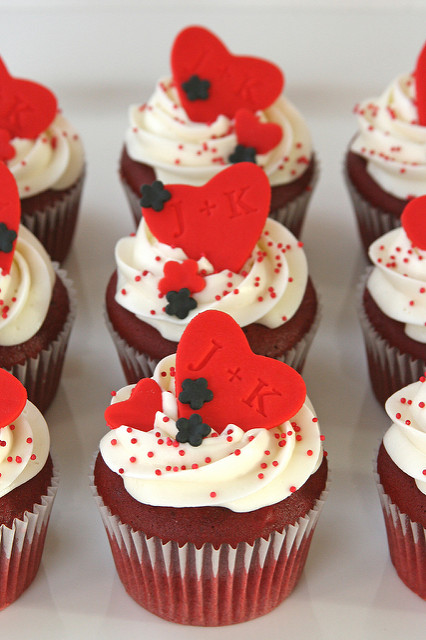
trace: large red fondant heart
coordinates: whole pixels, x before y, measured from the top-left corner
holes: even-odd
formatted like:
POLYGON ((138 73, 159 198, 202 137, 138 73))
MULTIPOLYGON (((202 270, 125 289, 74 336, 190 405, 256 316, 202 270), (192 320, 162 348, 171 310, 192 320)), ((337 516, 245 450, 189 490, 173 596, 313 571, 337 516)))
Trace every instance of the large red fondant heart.
POLYGON ((219 173, 206 184, 200 187, 184 185, 166 185, 166 189, 171 193, 171 197, 164 205, 162 211, 156 211, 152 208, 143 207, 143 216, 150 230, 160 242, 183 249, 188 257, 195 260, 206 256, 217 272, 226 268, 237 273, 247 260, 261 233, 269 211, 271 192, 268 179, 261 168, 251 163, 238 163, 219 173))
POLYGON ((254 147, 257 154, 262 154, 266 153, 277 146, 281 141, 283 134, 282 128, 277 123, 261 123, 258 119, 252 112, 247 109, 239 109, 235 116, 235 127, 238 143, 248 147, 254 147))
POLYGON ((11 374, 4 369, 0 369, 0 428, 11 424, 22 412, 25 406, 27 399, 27 393, 25 387, 11 374))
POLYGON ((57 100, 53 93, 45 87, 29 80, 17 78, 10 75, 2 59, 0 57, 0 129, 5 129, 11 136, 31 139, 36 137, 50 125, 54 118, 57 110, 57 100))
MULTIPOLYGON (((301 407, 307 394, 303 378, 293 369, 280 361, 253 353, 243 332, 231 316, 223 312, 212 310, 198 314, 188 325, 178 345, 176 360, 176 394, 178 398, 184 379, 206 378, 209 389, 213 392, 213 399, 205 403, 196 413, 200 414, 204 422, 217 432, 221 432, 229 424, 235 424, 246 431, 258 427, 269 429, 276 426, 293 417, 301 407)), ((178 402, 179 416, 188 418, 194 412, 188 404, 178 402)))
POLYGON ((401 217, 401 223, 408 237, 414 246, 422 250, 426 250, 426 195, 411 200, 405 207, 401 217))
POLYGON ((193 26, 185 29, 176 37, 171 54, 171 65, 173 77, 182 104, 190 119, 199 122, 212 122, 222 113, 232 119, 239 108, 245 108, 254 111, 270 106, 282 92, 284 84, 283 74, 277 66, 265 60, 252 57, 232 55, 220 40, 212 33, 203 27, 193 26), (201 80, 207 80, 210 84, 207 99, 189 100, 183 86, 192 76, 196 76, 201 80))
POLYGON ((418 58, 415 72, 416 94, 419 124, 426 127, 426 42, 418 58))
POLYGON ((152 378, 144 378, 139 381, 132 391, 130 399, 112 404, 106 410, 104 414, 107 424, 110 428, 114 429, 123 425, 143 431, 149 431, 153 429, 156 412, 162 410, 162 394, 161 389, 157 383, 152 378))
POLYGON ((13 258, 20 221, 21 212, 21 208, 18 190, 14 177, 6 166, 6 165, 0 162, 0 273, 7 275, 10 270, 13 258))

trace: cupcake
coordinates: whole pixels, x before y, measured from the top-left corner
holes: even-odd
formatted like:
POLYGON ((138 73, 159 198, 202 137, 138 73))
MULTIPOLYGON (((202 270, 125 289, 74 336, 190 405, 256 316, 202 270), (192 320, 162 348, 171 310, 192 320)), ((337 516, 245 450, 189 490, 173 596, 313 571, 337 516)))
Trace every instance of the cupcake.
POLYGON ((381 235, 400 225, 401 215, 408 202, 413 198, 426 194, 426 44, 418 59, 415 73, 398 76, 379 98, 370 98, 355 106, 359 129, 349 145, 345 160, 345 177, 355 212, 362 244, 366 253, 371 243, 381 235))
POLYGON ((171 76, 160 78, 149 102, 131 105, 129 112, 129 122, 120 161, 120 176, 137 225, 141 215, 139 203, 141 185, 158 179, 164 183, 174 183, 198 186, 205 184, 215 175, 231 164, 246 161, 257 163, 266 172, 272 188, 270 215, 281 222, 299 237, 307 208, 318 172, 310 134, 304 119, 295 107, 282 95, 284 76, 274 64, 259 58, 233 55, 213 33, 202 27, 192 26, 180 32, 174 42, 171 53, 171 76))
POLYGON ((104 416, 112 431, 102 438, 94 470, 94 492, 102 514, 118 573, 128 593, 146 609, 168 620, 184 624, 214 626, 238 623, 266 614, 291 593, 303 569, 312 536, 325 497, 327 466, 318 423, 300 374, 282 362, 253 354, 241 329, 228 314, 218 311, 205 311, 192 320, 183 334, 176 353, 161 360, 153 375, 118 391, 104 416))
POLYGON ((78 134, 58 109, 56 97, 45 87, 30 81, 11 76, 0 57, 0 81, 2 88, 0 99, 0 160, 6 163, 16 180, 21 201, 22 222, 41 242, 53 260, 62 262, 68 254, 76 224, 84 178, 84 154, 82 144, 78 134))
POLYGON ((119 241, 115 253, 117 267, 108 284, 106 295, 107 322, 129 384, 135 383, 142 377, 150 377, 159 359, 176 352, 178 342, 186 326, 195 315, 210 308, 227 312, 242 326, 252 349, 257 354, 281 359, 300 372, 319 322, 318 304, 315 290, 309 276, 303 245, 288 229, 268 216, 270 200, 270 186, 264 170, 252 163, 239 163, 222 171, 201 187, 174 184, 164 185, 159 181, 143 186, 142 210, 143 216, 136 233, 119 241))
POLYGON ((0 548, 1 560, 0 583, 0 610, 14 602, 31 583, 36 576, 41 560, 49 518, 58 484, 58 477, 49 453, 49 433, 47 425, 41 413, 27 398, 26 390, 19 381, 0 367, 0 548))
POLYGON ((75 313, 74 293, 64 270, 55 269, 46 251, 34 235, 20 224, 20 201, 15 180, 5 165, 0 162, 0 188, 2 195, 0 212, 0 366, 13 374, 26 388, 29 399, 44 413, 56 394, 61 374, 66 349, 75 313))
POLYGON ((410 201, 405 208, 401 218, 402 226, 391 231, 375 241, 369 249, 369 256, 374 265, 362 279, 360 309, 360 319, 365 341, 369 371, 373 390, 378 401, 383 406, 389 396, 399 389, 416 380, 423 374, 426 368, 426 195, 410 201))
POLYGON ((391 560, 401 580, 413 591, 422 598, 426 600, 426 413, 426 393, 425 376, 413 383, 393 394, 387 401, 385 407, 392 422, 382 441, 377 458, 377 477, 380 497, 385 521, 391 560))

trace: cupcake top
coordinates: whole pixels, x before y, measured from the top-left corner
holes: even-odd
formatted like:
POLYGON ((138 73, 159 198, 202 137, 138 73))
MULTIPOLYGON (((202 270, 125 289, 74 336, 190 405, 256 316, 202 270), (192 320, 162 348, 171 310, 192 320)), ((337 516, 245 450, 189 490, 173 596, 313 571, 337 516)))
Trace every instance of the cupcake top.
POLYGON ((147 103, 131 105, 129 112, 129 124, 125 138, 126 151, 133 160, 151 165, 154 169, 157 178, 164 182, 197 185, 204 184, 229 164, 245 160, 255 162, 264 169, 272 186, 291 183, 303 174, 312 159, 312 142, 306 123, 295 107, 281 95, 284 84, 283 74, 274 64, 258 58, 232 55, 215 35, 202 27, 193 26, 185 29, 176 37, 171 54, 172 76, 160 79, 153 94, 147 103))
POLYGON ((418 59, 415 72, 398 76, 378 98, 370 98, 357 105, 355 110, 358 120, 359 130, 349 149, 367 160, 366 168, 368 173, 383 190, 398 198, 405 200, 426 194, 426 44, 418 59))
POLYGON ((384 447, 392 460, 401 470, 415 480, 416 485, 422 493, 426 495, 426 380, 423 376, 419 381, 411 384, 393 394, 386 402, 385 409, 393 422, 383 438, 384 447))
POLYGON ((235 511, 246 512, 281 501, 302 486, 319 466, 323 458, 322 443, 317 419, 306 394, 304 382, 297 372, 280 361, 253 354, 242 331, 229 315, 218 311, 206 311, 195 318, 188 326, 178 346, 177 354, 165 358, 158 364, 153 377, 122 389, 115 395, 104 415, 111 431, 103 437, 100 446, 101 455, 108 466, 122 477, 126 490, 137 500, 149 505, 182 507, 223 506, 235 511))
POLYGON ((23 343, 37 333, 46 318, 51 298, 55 274, 50 258, 41 244, 33 234, 20 224, 20 200, 15 180, 6 166, 0 162, 0 190, 2 197, 0 204, 0 346, 9 346, 23 343))
POLYGON ((0 160, 6 163, 16 180, 20 198, 24 199, 38 194, 49 189, 58 190, 66 189, 74 183, 83 171, 84 161, 84 152, 80 138, 70 123, 66 120, 58 109, 56 97, 45 87, 31 81, 11 76, 0 57, 0 82, 2 89, 0 96, 0 160))
POLYGON ((270 200, 270 187, 266 176, 260 167, 251 163, 240 163, 223 171, 202 187, 179 185, 164 185, 158 181, 142 187, 143 216, 136 234, 119 240, 115 252, 118 276, 116 299, 119 304, 158 330, 165 339, 178 341, 191 318, 208 308, 227 312, 243 327, 256 321, 270 328, 280 326, 295 314, 304 296, 308 277, 308 269, 303 244, 278 222, 267 218, 270 200))
POLYGON ((36 475, 42 470, 48 457, 50 442, 48 427, 41 413, 27 398, 26 390, 20 382, 4 369, 0 369, 0 497, 2 497, 17 487, 25 483, 36 475))

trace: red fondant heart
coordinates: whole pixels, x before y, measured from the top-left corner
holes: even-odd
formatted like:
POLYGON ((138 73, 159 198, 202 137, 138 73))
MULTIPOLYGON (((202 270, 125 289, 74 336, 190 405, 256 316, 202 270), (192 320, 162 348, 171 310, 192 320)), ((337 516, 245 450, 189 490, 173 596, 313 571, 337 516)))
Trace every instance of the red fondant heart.
POLYGON ((254 147, 257 154, 262 154, 266 153, 277 146, 281 141, 283 134, 282 128, 277 123, 261 123, 258 119, 252 112, 246 109, 239 109, 235 116, 235 126, 238 143, 248 147, 254 147))
POLYGON ((165 276, 159 281, 158 288, 161 294, 165 295, 171 291, 178 291, 182 288, 187 288, 191 293, 195 293, 204 289, 206 285, 206 281, 202 276, 198 274, 198 266, 196 261, 192 260, 186 260, 181 263, 174 261, 169 261, 165 263, 163 271, 165 276))
POLYGON ((162 394, 161 389, 157 383, 151 378, 144 378, 139 381, 132 391, 130 398, 128 400, 114 403, 107 408, 104 414, 107 424, 110 428, 114 429, 123 425, 143 431, 149 431, 153 429, 156 412, 162 410, 162 394))
POLYGON ((418 58, 415 72, 416 92, 416 97, 418 113, 419 124, 426 127, 426 42, 418 58))
POLYGON ((157 212, 152 208, 143 207, 143 216, 150 230, 160 242, 183 249, 188 257, 198 261, 204 255, 217 271, 227 269, 237 272, 241 269, 256 243, 264 226, 269 210, 271 193, 268 179, 261 168, 251 163, 238 163, 219 173, 206 184, 200 187, 184 185, 165 185, 172 197, 165 203, 162 211, 157 212))
MULTIPOLYGON (((216 431, 221 432, 228 424, 233 423, 246 431, 255 427, 272 428, 293 417, 301 407, 307 394, 303 378, 293 369, 280 361, 253 353, 242 330, 231 316, 219 311, 211 310, 199 314, 189 323, 178 345, 176 360, 176 396, 182 389, 182 382, 188 378, 194 380, 202 377, 207 380, 208 387, 213 393, 213 399, 205 404, 196 412, 202 416, 203 421, 216 431)), ((178 402, 179 417, 188 417, 194 412, 189 405, 178 402)))
POLYGON ((284 85, 284 78, 280 69, 270 62, 258 58, 232 55, 220 40, 212 33, 205 28, 194 26, 185 29, 176 37, 171 54, 171 65, 173 76, 181 102, 190 119, 199 122, 212 122, 222 113, 232 119, 239 108, 247 108, 254 111, 270 106, 281 93, 284 85), (189 100, 182 84, 188 81, 193 75, 203 80, 209 80, 208 99, 189 100))
POLYGON ((0 273, 7 275, 10 271, 16 244, 16 240, 19 229, 21 210, 20 202, 17 185, 13 176, 6 166, 0 162, 0 273))
POLYGON ((426 196, 422 196, 417 198, 412 199, 405 207, 401 217, 401 223, 408 237, 414 246, 422 250, 426 250, 426 196))
POLYGON ((24 386, 11 374, 4 369, 0 369, 0 428, 11 424, 22 412, 25 406, 27 399, 27 392, 24 386))
POLYGON ((0 57, 0 128, 8 131, 12 137, 27 138, 31 139, 36 137, 50 125, 54 118, 57 110, 57 100, 53 93, 44 86, 28 80, 11 77, 2 59, 0 57))

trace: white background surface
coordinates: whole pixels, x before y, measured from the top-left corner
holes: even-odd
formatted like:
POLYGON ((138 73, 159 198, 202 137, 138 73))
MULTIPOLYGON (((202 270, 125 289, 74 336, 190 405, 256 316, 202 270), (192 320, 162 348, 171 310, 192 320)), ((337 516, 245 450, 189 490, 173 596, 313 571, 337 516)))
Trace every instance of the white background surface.
POLYGON ((380 93, 397 73, 411 70, 426 38, 426 4, 422 2, 264 2, 207 2, 137 1, 108 2, 0 1, 0 50, 12 74, 40 81, 54 90, 65 113, 79 130, 87 150, 88 175, 74 247, 65 265, 76 286, 78 313, 57 398, 46 415, 52 434, 52 445, 63 476, 52 515, 42 566, 34 583, 17 602, 0 614, 1 637, 110 640, 120 638, 198 638, 201 631, 206 640, 302 638, 359 640, 401 638, 424 639, 426 604, 400 582, 389 560, 382 515, 372 474, 372 458, 389 420, 370 392, 362 341, 354 306, 354 288, 364 266, 354 220, 341 175, 342 156, 356 123, 351 111, 357 100, 380 93), (124 378, 103 320, 103 293, 113 266, 113 248, 117 239, 132 230, 132 220, 117 177, 117 161, 127 121, 127 105, 149 98, 157 77, 169 71, 169 50, 175 34, 189 23, 203 24, 216 32, 234 53, 256 55, 275 61, 286 73, 286 94, 300 109, 309 122, 323 171, 305 225, 304 238, 311 274, 323 301, 323 319, 306 363, 304 376, 325 436, 333 483, 317 528, 303 576, 292 596, 267 617, 234 627, 203 630, 173 625, 148 613, 127 596, 116 574, 103 527, 89 490, 88 468, 105 428, 103 413, 111 390, 124 385, 124 378))

